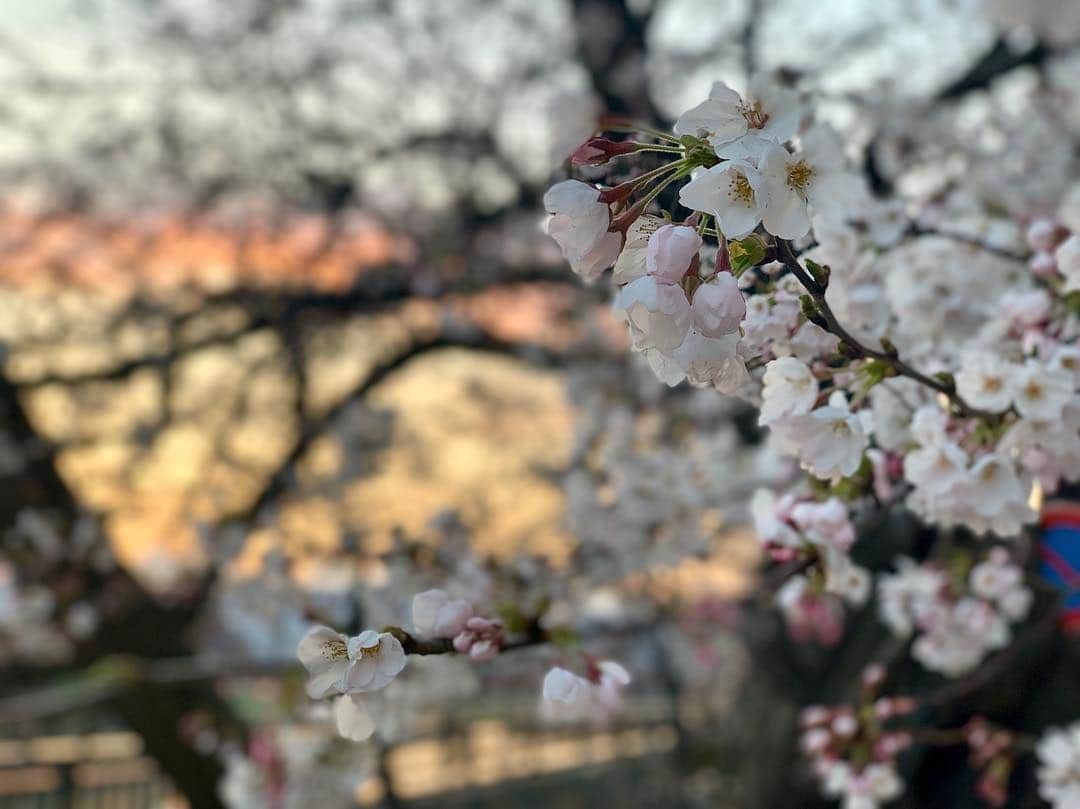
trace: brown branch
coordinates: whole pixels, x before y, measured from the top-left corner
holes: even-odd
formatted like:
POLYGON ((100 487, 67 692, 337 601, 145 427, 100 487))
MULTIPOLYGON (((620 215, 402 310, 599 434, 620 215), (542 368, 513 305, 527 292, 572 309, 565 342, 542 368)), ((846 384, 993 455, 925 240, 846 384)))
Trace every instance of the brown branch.
POLYGON ((256 521, 262 511, 287 490, 292 480, 293 470, 313 444, 351 404, 363 398, 375 387, 414 359, 438 349, 455 347, 511 355, 546 366, 555 366, 564 359, 559 354, 536 344, 504 341, 478 331, 464 331, 455 334, 448 330, 431 338, 415 341, 403 350, 375 366, 364 379, 317 419, 310 420, 301 427, 300 434, 292 448, 252 504, 242 513, 229 518, 225 524, 233 524, 256 521))
POLYGON ((70 374, 50 374, 26 380, 16 380, 13 384, 22 389, 54 385, 74 386, 98 382, 118 381, 143 368, 155 368, 166 370, 183 358, 201 350, 235 342, 261 329, 275 325, 268 316, 261 315, 252 318, 242 328, 222 334, 217 334, 177 345, 169 351, 143 355, 106 369, 70 374))

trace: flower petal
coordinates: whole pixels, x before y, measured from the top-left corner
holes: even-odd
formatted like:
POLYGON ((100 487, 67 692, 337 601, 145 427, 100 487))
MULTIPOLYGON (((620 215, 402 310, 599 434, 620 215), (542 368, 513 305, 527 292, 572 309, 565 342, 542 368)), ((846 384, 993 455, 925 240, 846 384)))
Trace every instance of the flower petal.
POLYGON ((335 701, 334 714, 338 732, 342 737, 354 741, 363 741, 371 737, 375 729, 375 725, 367 709, 358 697, 352 696, 342 696, 335 701))

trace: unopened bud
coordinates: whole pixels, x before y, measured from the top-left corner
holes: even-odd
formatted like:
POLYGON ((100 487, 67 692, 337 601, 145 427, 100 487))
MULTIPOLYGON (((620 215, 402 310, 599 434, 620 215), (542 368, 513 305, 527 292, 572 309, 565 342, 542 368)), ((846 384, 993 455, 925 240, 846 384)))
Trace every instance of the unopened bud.
POLYGON ((571 156, 571 162, 575 165, 586 165, 595 166, 604 164, 614 157, 631 153, 639 150, 642 145, 628 141, 618 142, 600 137, 592 137, 576 149, 571 156))
POLYGON ((822 265, 807 258, 805 262, 808 270, 816 283, 820 286, 823 292, 827 288, 831 273, 830 268, 826 265, 822 265))
POLYGON ((1061 236, 1061 231, 1054 221, 1047 219, 1037 219, 1031 223, 1026 234, 1027 243, 1037 251, 1052 252, 1060 240, 1061 236))
POLYGON ((844 711, 834 718, 831 724, 831 730, 838 736, 842 738, 851 738, 855 736, 859 727, 858 722, 854 715, 848 711, 844 711))
POLYGON ((1034 275, 1041 278, 1048 278, 1054 276, 1057 271, 1057 264, 1053 254, 1045 251, 1039 251, 1029 261, 1029 268, 1034 275))
POLYGON ((804 294, 800 296, 800 306, 803 316, 809 321, 822 328, 828 328, 824 319, 820 314, 813 300, 810 295, 804 294))
POLYGON ((863 688, 870 691, 874 691, 880 687, 886 676, 887 672, 885 666, 879 663, 875 663, 866 667, 862 674, 862 684, 863 688))
POLYGON ((898 357, 898 350, 894 343, 888 338, 884 336, 880 338, 880 344, 884 352, 891 357, 898 357))

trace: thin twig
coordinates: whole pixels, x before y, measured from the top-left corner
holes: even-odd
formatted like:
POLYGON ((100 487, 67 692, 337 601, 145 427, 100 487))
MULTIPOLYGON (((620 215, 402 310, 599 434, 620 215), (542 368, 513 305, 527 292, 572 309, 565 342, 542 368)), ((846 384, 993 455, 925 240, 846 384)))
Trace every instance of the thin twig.
POLYGON ((987 411, 970 405, 957 393, 953 384, 944 380, 931 377, 919 371, 900 359, 895 352, 873 349, 863 344, 841 325, 826 299, 826 287, 813 278, 799 263, 791 243, 786 240, 776 239, 777 252, 786 269, 793 274, 810 295, 821 318, 820 326, 838 338, 849 352, 859 357, 873 359, 890 366, 897 375, 908 377, 931 389, 945 395, 965 416, 995 419, 1006 414, 987 411))

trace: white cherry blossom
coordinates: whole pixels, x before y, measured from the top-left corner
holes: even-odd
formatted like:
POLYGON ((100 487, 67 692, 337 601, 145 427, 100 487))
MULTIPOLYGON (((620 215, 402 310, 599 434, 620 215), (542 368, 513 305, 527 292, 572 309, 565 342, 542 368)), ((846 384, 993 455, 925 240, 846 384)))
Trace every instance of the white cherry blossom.
POLYGON ((722 82, 714 83, 707 100, 684 114, 676 122, 674 128, 675 134, 687 134, 706 138, 720 158, 757 158, 769 144, 784 143, 796 133, 802 113, 795 92, 779 87, 765 78, 751 80, 745 99, 722 82))
POLYGON ((756 168, 743 161, 728 161, 707 169, 702 169, 695 173, 694 178, 680 190, 679 200, 682 205, 690 209, 711 214, 716 218, 718 229, 729 239, 740 239, 752 232, 761 221, 767 202, 764 180, 756 168))
POLYGON ((1021 415, 1028 418, 1053 421, 1060 419, 1064 408, 1075 396, 1075 385, 1071 374, 1063 370, 1054 370, 1039 361, 1028 359, 1017 374, 1014 386, 1014 403, 1021 415))
POLYGON ((746 301, 732 273, 721 272, 697 288, 691 302, 691 317, 693 327, 706 337, 720 337, 736 332, 746 315, 746 301))
POLYGON ((803 468, 818 478, 835 480, 852 475, 860 465, 869 441, 861 416, 850 411, 844 394, 838 391, 830 396, 828 405, 816 409, 807 414, 788 417, 775 422, 770 426, 778 436, 785 451, 798 457, 803 468))
POLYGON ((354 694, 347 694, 338 697, 334 702, 334 717, 337 730, 340 736, 351 741, 363 741, 371 737, 375 730, 375 723, 361 697, 354 694))
POLYGON ((830 497, 823 501, 801 501, 790 508, 791 519, 808 540, 820 546, 833 548, 840 551, 848 551, 855 542, 855 530, 850 518, 848 507, 838 497, 830 497))
POLYGON ((689 332, 691 323, 690 303, 681 287, 670 283, 663 283, 651 275, 646 275, 624 286, 616 296, 613 307, 615 312, 628 324, 633 347, 637 350, 657 348, 662 351, 672 351, 681 345, 689 332))
POLYGON ((343 690, 343 682, 352 659, 349 653, 348 637, 324 626, 315 626, 299 642, 297 653, 301 663, 308 671, 310 678, 306 686, 307 693, 313 698, 318 699, 343 690))
POLYGON ((349 654, 353 661, 348 668, 344 681, 344 690, 348 693, 353 694, 382 689, 387 685, 402 671, 406 663, 406 656, 400 642, 390 632, 379 633, 373 630, 366 630, 359 635, 349 640, 349 654))
POLYGON ((805 542, 792 524, 791 514, 796 502, 792 495, 785 495, 778 498, 775 492, 761 487, 755 491, 751 499, 751 512, 757 537, 763 543, 793 548, 801 548, 805 542))
POLYGON ((713 387, 722 393, 733 394, 743 388, 749 378, 744 361, 739 353, 740 337, 738 333, 731 333, 717 338, 707 337, 695 329, 690 329, 682 343, 673 350, 665 351, 658 348, 646 350, 646 357, 652 369, 659 379, 669 385, 676 385, 684 380, 697 387, 713 387))
POLYGON ((451 599, 443 590, 433 589, 414 595, 412 606, 412 615, 413 627, 420 635, 430 638, 451 638, 463 631, 467 622, 473 615, 473 607, 463 599, 451 599))
POLYGON ((613 268, 613 279, 618 285, 626 284, 646 274, 647 270, 646 256, 649 242, 652 235, 665 224, 658 216, 644 215, 635 220, 627 230, 625 243, 613 268))
POLYGON ((646 271, 661 283, 676 284, 686 275, 693 259, 697 256, 702 244, 702 239, 695 229, 687 226, 667 224, 660 227, 649 237, 646 250, 646 271))
POLYGON ((1073 234, 1058 247, 1054 256, 1058 270, 1065 279, 1063 291, 1068 292, 1080 291, 1080 235, 1073 234))
POLYGON ((1080 805, 1080 721, 1063 728, 1052 728, 1045 732, 1037 744, 1036 751, 1039 767, 1037 772, 1039 795, 1056 809, 1073 809, 1080 805))
POLYGON ((540 710, 542 718, 551 721, 586 721, 596 724, 604 724, 620 711, 622 704, 622 691, 631 679, 625 668, 616 662, 608 660, 590 664, 589 678, 583 677, 560 667, 555 667, 548 671, 543 680, 540 710))
POLYGON ((768 362, 763 379, 762 404, 758 422, 763 425, 771 424, 783 418, 810 413, 818 397, 818 383, 811 370, 806 364, 792 357, 782 357, 768 362))
POLYGON ((841 809, 874 809, 900 796, 903 791, 903 783, 892 766, 884 763, 870 763, 859 769, 855 769, 849 762, 841 760, 832 764, 826 772, 823 784, 826 795, 841 798, 841 809))
POLYGON ((1015 364, 1008 362, 993 352, 977 352, 965 356, 961 369, 955 376, 957 392, 972 406, 993 412, 1003 411, 1011 406, 1015 388, 1014 383, 1018 369, 1015 364))
POLYGON ((589 280, 594 280, 617 260, 623 242, 619 233, 609 232, 610 216, 609 206, 600 200, 600 189, 577 180, 565 180, 550 188, 544 195, 544 208, 551 216, 545 221, 545 230, 558 244, 574 272, 589 280))
POLYGON ((780 146, 772 146, 764 153, 759 168, 764 181, 767 203, 763 216, 763 223, 768 232, 783 239, 799 239, 810 230, 810 207, 819 212, 826 212, 836 208, 843 209, 856 193, 857 182, 846 168, 842 150, 833 131, 827 127, 819 126, 804 133, 800 139, 802 149, 795 155, 780 146))

